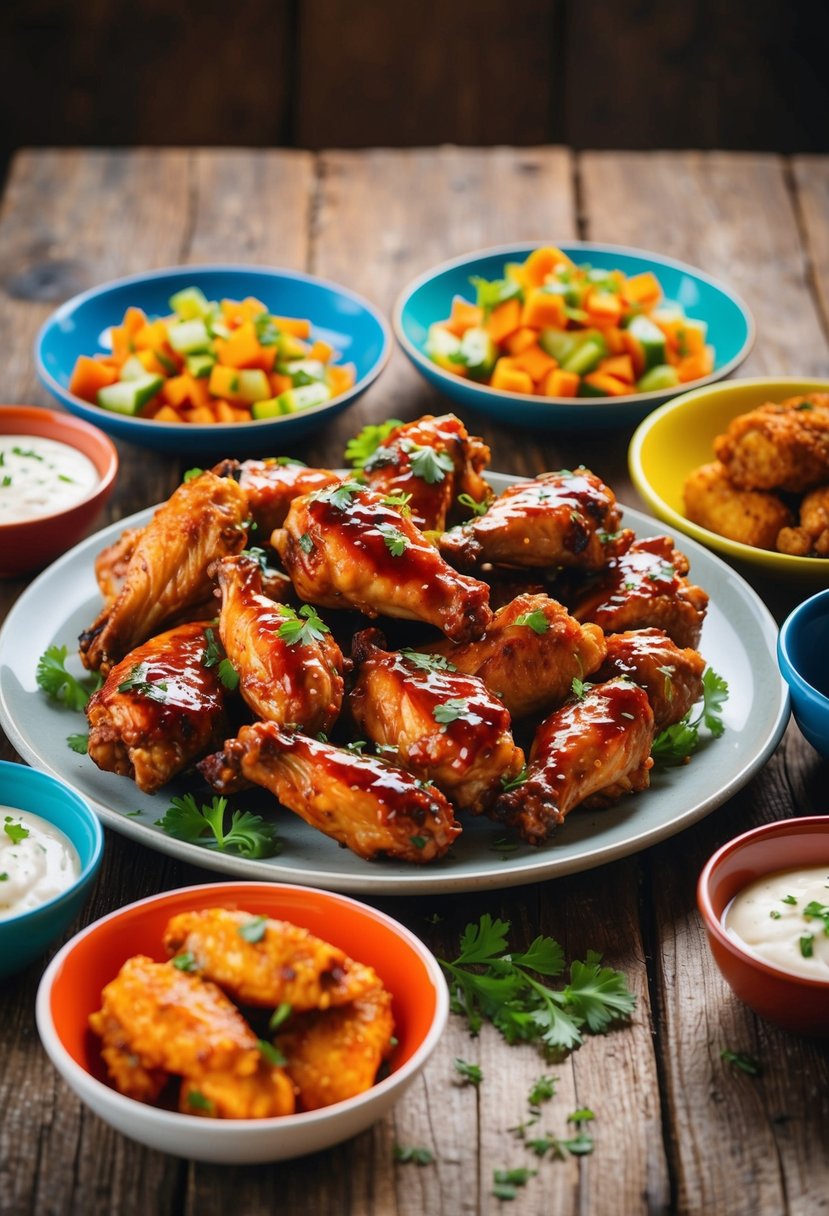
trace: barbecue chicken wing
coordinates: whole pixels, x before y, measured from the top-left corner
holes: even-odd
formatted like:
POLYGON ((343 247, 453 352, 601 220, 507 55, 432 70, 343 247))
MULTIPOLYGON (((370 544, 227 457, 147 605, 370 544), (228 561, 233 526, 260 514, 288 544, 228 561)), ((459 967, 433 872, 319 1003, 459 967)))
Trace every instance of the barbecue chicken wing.
POLYGON ((790 398, 778 404, 768 403, 733 419, 726 432, 714 441, 716 458, 725 466, 727 476, 739 490, 779 490, 798 493, 829 480, 829 393, 814 393, 790 398))
POLYGON ((212 908, 175 915, 168 923, 162 941, 171 957, 183 953, 192 955, 195 972, 215 984, 239 1003, 259 1007, 275 1007, 282 1003, 290 1004, 295 1012, 324 1010, 349 1003, 364 996, 380 985, 373 968, 353 961, 340 949, 316 937, 304 928, 279 920, 258 918, 247 912, 212 908))
POLYGON ((789 527, 794 522, 792 513, 780 497, 767 491, 738 489, 730 481, 724 467, 718 460, 695 468, 686 478, 683 488, 684 514, 691 521, 717 534, 753 547, 775 550, 780 529, 789 527))
POLYGON ((375 759, 279 728, 273 723, 260 722, 242 728, 237 739, 226 741, 224 751, 206 759, 198 767, 217 793, 237 787, 239 777, 270 790, 285 808, 367 860, 384 856, 415 863, 425 863, 443 855, 461 831, 448 801, 436 788, 425 785, 409 773, 375 759))
POLYGON ((96 580, 105 603, 115 600, 123 587, 129 563, 140 535, 143 529, 127 529, 111 544, 106 547, 97 555, 94 565, 96 580))
POLYGON ((202 623, 187 623, 157 636, 132 651, 111 670, 103 686, 91 696, 86 711, 90 727, 87 753, 100 769, 131 777, 144 792, 154 792, 201 755, 219 745, 226 734, 225 691, 215 667, 206 667, 207 629, 202 623))
POLYGON ((161 506, 136 540, 119 595, 105 606, 92 626, 80 636, 81 658, 87 668, 107 672, 112 665, 186 611, 210 598, 213 585, 207 569, 213 561, 226 554, 238 552, 245 546, 246 499, 235 480, 207 472, 179 486, 167 502, 161 506))
POLYGON ((417 776, 436 785, 458 806, 476 814, 486 810, 502 788, 501 779, 510 780, 523 768, 524 754, 512 740, 510 714, 479 678, 454 671, 444 657, 408 651, 388 652, 375 643, 384 639, 375 629, 355 636, 353 654, 360 671, 348 702, 358 728, 378 745, 396 748, 401 765, 417 776))
POLYGON ((418 648, 425 653, 441 655, 459 672, 477 676, 500 699, 513 719, 546 712, 569 696, 573 679, 586 677, 593 673, 605 657, 605 642, 602 630, 592 623, 582 625, 571 616, 563 605, 544 594, 522 594, 497 611, 483 639, 460 646, 443 641, 418 648))
POLYGON ((342 481, 341 475, 329 470, 306 467, 302 462, 282 457, 260 460, 225 460, 214 466, 213 471, 218 476, 232 477, 237 481, 247 500, 250 516, 257 529, 257 543, 268 538, 274 529, 282 526, 293 499, 342 481))
POLYGON ((654 732, 654 717, 644 689, 621 678, 591 687, 581 700, 576 700, 553 712, 538 728, 530 753, 527 780, 499 797, 494 814, 515 829, 530 844, 542 844, 573 808, 591 798, 600 803, 610 803, 625 793, 641 791, 649 785, 650 753, 654 732))
POLYGON ((680 721, 702 695, 705 660, 695 649, 681 649, 661 630, 649 628, 612 634, 607 637, 607 656, 594 678, 597 683, 620 677, 629 679, 645 689, 653 712, 655 732, 680 721))
POLYGON ((577 597, 571 608, 572 615, 580 621, 593 621, 607 633, 652 627, 664 630, 679 647, 697 647, 709 598, 701 588, 690 583, 685 576, 690 568, 687 558, 674 547, 672 539, 665 535, 636 540, 624 554, 611 560, 597 580, 577 597))
POLYGON ((481 439, 469 435, 463 423, 453 414, 436 417, 427 414, 413 422, 399 426, 383 440, 365 464, 364 472, 372 489, 384 495, 407 495, 411 519, 419 529, 443 531, 450 516, 465 518, 469 513, 457 505, 458 494, 468 494, 477 502, 488 502, 492 497, 492 490, 480 474, 489 462, 490 450, 481 439))
POLYGON ((239 689, 243 698, 257 716, 284 725, 296 725, 312 733, 329 730, 338 716, 343 696, 342 655, 328 628, 315 613, 308 617, 299 616, 292 608, 272 601, 262 592, 262 568, 254 557, 241 554, 223 558, 217 565, 217 580, 223 596, 218 630, 227 656, 239 676, 239 689))
POLYGON ((90 1027, 103 1040, 102 1055, 117 1090, 132 1097, 148 1101, 147 1077, 165 1080, 170 1075, 186 1078, 179 1107, 187 1113, 211 1114, 218 1117, 264 1117, 292 1113, 295 1108, 293 1085, 282 1068, 269 1065, 259 1050, 257 1037, 233 1004, 217 986, 173 966, 139 955, 128 960, 102 993, 102 1009, 89 1017, 90 1027), (192 1098, 194 1090, 202 1096, 198 1106, 192 1098))
POLYGON ((486 562, 524 567, 574 566, 590 570, 599 569, 632 538, 631 532, 618 533, 621 516, 613 492, 593 473, 582 467, 575 470, 546 473, 530 481, 513 484, 493 502, 486 514, 444 534, 440 541, 441 553, 465 569, 486 562))
POLYGON ((384 497, 352 481, 293 501, 283 529, 274 531, 272 540, 301 600, 331 608, 355 607, 371 618, 381 613, 391 617, 419 620, 433 624, 455 641, 468 641, 483 634, 491 618, 487 585, 454 571, 404 513, 384 501, 384 497))
POLYGON ((394 1025, 391 994, 379 986, 351 1004, 322 1013, 292 1015, 285 1030, 276 1037, 275 1044, 286 1060, 285 1069, 298 1091, 297 1107, 304 1110, 318 1109, 364 1092, 374 1084, 380 1064, 391 1054, 394 1025))

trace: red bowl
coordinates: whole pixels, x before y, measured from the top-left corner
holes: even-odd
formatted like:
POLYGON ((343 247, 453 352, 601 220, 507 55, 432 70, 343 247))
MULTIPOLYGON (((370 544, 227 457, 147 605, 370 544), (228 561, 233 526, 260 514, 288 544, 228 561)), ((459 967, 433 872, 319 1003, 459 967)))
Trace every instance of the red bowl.
POLYGON ((0 410, 0 434, 30 434, 59 441, 75 448, 87 456, 97 468, 100 480, 84 500, 65 510, 26 521, 0 524, 0 577, 14 577, 40 568, 79 541, 90 528, 102 509, 113 488, 118 469, 118 455, 113 443, 104 433, 88 423, 71 415, 39 407, 20 405, 1 405, 0 410))
POLYGON ((763 1017, 787 1030, 829 1038, 829 981, 792 975, 752 955, 727 933, 723 926, 723 917, 728 905, 736 894, 754 880, 781 870, 829 864, 829 817, 813 816, 775 822, 752 830, 723 845, 709 860, 700 875, 697 890, 698 907, 704 922, 710 948, 718 968, 736 996, 763 1017))

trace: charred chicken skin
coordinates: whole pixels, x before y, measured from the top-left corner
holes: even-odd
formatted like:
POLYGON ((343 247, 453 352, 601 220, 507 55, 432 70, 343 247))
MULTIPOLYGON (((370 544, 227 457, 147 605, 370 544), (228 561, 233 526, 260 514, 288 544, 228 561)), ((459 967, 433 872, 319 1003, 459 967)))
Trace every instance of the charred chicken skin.
POLYGON ((365 464, 364 472, 372 489, 384 495, 407 495, 412 520, 419 529, 443 531, 451 514, 462 514, 457 505, 458 494, 468 494, 477 502, 488 502, 492 497, 492 490, 481 474, 489 463, 490 450, 481 439, 469 435, 463 423, 452 414, 437 417, 426 415, 413 422, 399 426, 383 440, 365 464))
POLYGON ((105 605, 94 624, 80 636, 80 654, 86 668, 107 673, 111 666, 195 605, 200 605, 211 596, 213 585, 207 570, 213 561, 227 554, 239 552, 245 545, 246 499, 235 480, 206 472, 178 487, 168 501, 160 507, 137 539, 125 573, 123 586, 115 599, 105 605))
POLYGON ((549 711, 568 697, 573 679, 587 677, 597 669, 606 654, 603 630, 591 623, 582 625, 571 616, 563 605, 544 594, 522 594, 497 611, 483 638, 459 647, 442 641, 419 648, 425 653, 443 656, 457 671, 476 676, 498 697, 514 719, 549 711))
POLYGON ((420 864, 443 855, 461 830, 444 795, 402 769, 298 733, 291 733, 271 723, 259 722, 241 729, 237 738, 226 742, 223 751, 202 761, 198 768, 218 793, 238 788, 240 778, 269 789, 282 805, 319 830, 368 860, 383 856, 420 864))
POLYGON ((705 660, 695 649, 681 649, 661 630, 649 628, 612 634, 607 637, 607 656, 595 676, 596 682, 608 681, 617 677, 628 678, 645 689, 654 715, 654 726, 657 733, 666 727, 680 721, 703 694, 702 676, 705 668, 705 660))
POLYGON ((268 598, 262 591, 262 570, 258 560, 245 554, 223 558, 217 565, 217 579, 223 597, 218 629, 227 656, 239 676, 239 689, 243 698, 257 716, 284 725, 295 725, 314 733, 329 730, 338 716, 343 696, 342 653, 327 628, 316 615, 310 620, 300 617, 291 609, 268 598))
POLYGON ((595 583, 578 596, 570 610, 579 621, 593 621, 607 633, 653 627, 664 630, 679 647, 697 647, 708 603, 708 596, 701 588, 690 583, 685 576, 690 568, 687 558, 674 547, 672 539, 665 535, 636 540, 625 553, 611 561, 595 583))
POLYGON ((526 781, 501 795, 495 807, 494 815, 516 829, 526 842, 536 845, 543 843, 572 809, 590 798, 599 803, 611 803, 623 794, 645 790, 649 784, 650 754, 654 732, 654 717, 645 691, 637 685, 621 679, 590 687, 582 699, 571 702, 552 713, 539 727, 531 749, 526 781))
POLYGON ((348 703, 359 729, 378 745, 396 748, 401 765, 416 775, 435 784, 458 806, 475 814, 486 810, 502 788, 501 779, 512 779, 524 766, 524 754, 512 740, 510 714, 479 678, 454 671, 444 657, 411 651, 391 652, 381 648, 382 635, 374 629, 355 636, 353 656, 360 670, 348 703))
POLYGON ((219 745, 226 734, 225 690, 214 667, 206 667, 207 627, 200 623, 189 623, 163 633, 138 647, 111 670, 103 686, 92 695, 86 709, 89 725, 88 756, 103 770, 131 777, 144 792, 154 792, 197 758, 219 745))
POLYGON ((237 481, 247 500, 250 517, 256 525, 260 537, 267 538, 274 529, 282 526, 293 499, 340 482, 342 476, 330 470, 306 467, 302 462, 280 457, 245 461, 225 460, 214 466, 213 471, 217 476, 232 477, 237 481))
POLYGON ((491 620, 487 584, 459 574, 448 565, 407 516, 375 492, 351 481, 293 501, 283 529, 275 530, 271 538, 301 600, 325 607, 338 608, 355 607, 371 618, 380 614, 432 623, 454 641, 467 641, 482 635, 491 620))
POLYGON ((486 514, 444 534, 440 541, 441 552, 451 561, 464 568, 471 568, 483 562, 533 568, 560 566, 595 570, 600 568, 632 538, 632 533, 618 533, 621 516, 612 491, 593 473, 582 467, 575 470, 546 473, 532 480, 511 485, 492 504, 486 514))

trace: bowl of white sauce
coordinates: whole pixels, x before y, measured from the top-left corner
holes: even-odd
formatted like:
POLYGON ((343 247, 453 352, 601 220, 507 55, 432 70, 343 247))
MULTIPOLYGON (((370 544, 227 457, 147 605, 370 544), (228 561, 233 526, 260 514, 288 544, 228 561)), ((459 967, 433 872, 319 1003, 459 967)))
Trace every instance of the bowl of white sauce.
POLYGON ((73 416, 38 407, 8 405, 0 407, 0 577, 14 577, 39 568, 79 541, 96 520, 115 483, 118 467, 117 452, 111 440, 99 429, 73 416))
POLYGON ((103 854, 103 832, 96 817, 82 796, 57 779, 20 764, 0 761, 0 978, 22 970, 58 941, 75 919, 92 888, 103 854))
POLYGON ((768 823, 726 843, 709 859, 698 881, 697 900, 715 962, 736 996, 763 1017, 788 1030, 829 1038, 829 817, 813 816, 768 823))

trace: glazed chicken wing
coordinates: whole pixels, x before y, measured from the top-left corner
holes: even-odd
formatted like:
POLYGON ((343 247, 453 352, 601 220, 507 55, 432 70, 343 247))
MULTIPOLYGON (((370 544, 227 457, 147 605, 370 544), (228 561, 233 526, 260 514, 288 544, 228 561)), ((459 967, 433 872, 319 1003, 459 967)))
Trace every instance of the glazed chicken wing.
POLYGON ((574 566, 590 570, 599 569, 630 540, 632 533, 618 533, 621 516, 612 491, 593 473, 583 467, 574 470, 546 473, 532 480, 511 485, 492 504, 486 514, 443 534, 439 547, 448 559, 465 569, 486 562, 526 567, 574 566))
POLYGON ((672 539, 664 535, 636 540, 625 553, 611 561, 596 582, 578 596, 570 611, 577 620, 595 622, 607 633, 654 627, 665 631, 679 647, 697 647, 709 599, 703 589, 690 583, 685 576, 690 568, 687 558, 674 547, 672 539))
POLYGON ((126 529, 117 540, 103 549, 96 557, 94 566, 96 580, 105 602, 111 602, 117 597, 123 587, 130 559, 143 529, 126 529))
POLYGON ((814 393, 790 398, 780 403, 767 403, 732 420, 726 432, 714 441, 714 451, 734 486, 746 490, 779 490, 800 493, 829 479, 829 393, 814 393))
POLYGON ((607 656, 595 676, 596 682, 609 681, 618 677, 627 678, 645 689, 654 715, 654 728, 657 733, 666 727, 680 721, 703 694, 702 676, 705 668, 705 660, 695 649, 681 649, 661 630, 650 628, 611 634, 607 638, 607 656))
POLYGON ((603 804, 614 801, 623 794, 645 790, 649 783, 650 753, 654 732, 654 720, 646 692, 636 684, 620 679, 591 687, 581 700, 574 701, 553 712, 539 727, 531 750, 526 781, 501 796, 495 807, 495 816, 516 829, 529 844, 542 844, 572 809, 591 798, 603 804))
POLYGON ((257 1117, 292 1113, 295 1106, 293 1086, 282 1068, 269 1065, 260 1053, 256 1036, 231 1001, 213 984, 166 963, 158 963, 140 954, 129 959, 102 992, 102 1009, 89 1017, 90 1027, 103 1041, 102 1054, 116 1088, 129 1096, 146 1101, 146 1076, 183 1076, 203 1097, 206 1085, 212 1085, 216 1101, 214 1110, 201 1107, 188 1113, 211 1113, 220 1117, 257 1117))
POLYGON ((225 651, 239 677, 239 689, 243 698, 257 716, 284 725, 296 725, 312 733, 329 730, 338 716, 343 696, 342 654, 326 625, 314 613, 311 619, 301 617, 292 609, 271 600, 262 592, 262 570, 258 560, 245 554, 224 557, 218 564, 217 577, 222 596, 219 630, 225 651))
POLYGON ((385 502, 382 496, 352 481, 294 500, 282 530, 274 531, 272 540, 301 600, 333 608, 355 607, 371 618, 381 613, 391 617, 418 620, 433 624, 455 641, 466 641, 480 636, 490 622, 487 585, 459 574, 448 565, 407 516, 385 502))
POLYGON ((421 864, 443 855, 461 831, 448 801, 436 788, 424 784, 409 773, 375 759, 279 728, 273 723, 259 722, 241 729, 237 739, 226 741, 224 751, 207 758, 198 768, 217 792, 235 788, 240 777, 270 790, 285 808, 367 860, 383 856, 421 864))
POLYGON ((444 657, 408 651, 392 652, 381 649, 382 635, 372 629, 355 636, 353 656, 360 670, 349 700, 350 709, 359 729, 378 745, 396 748, 401 765, 417 776, 435 784, 458 806, 476 814, 486 810, 502 788, 500 779, 509 780, 523 768, 524 754, 512 740, 510 714, 479 678, 454 671, 444 657))
POLYGON ((202 623, 189 623, 164 633, 139 646, 112 668, 103 686, 91 696, 86 711, 89 724, 88 756, 103 770, 131 777, 144 792, 152 793, 200 756, 219 745, 226 733, 225 691, 215 667, 206 667, 207 629, 202 623))
POLYGON ((245 546, 246 499, 235 480, 207 472, 179 486, 167 502, 160 507, 136 541, 119 595, 105 606, 92 626, 80 636, 81 658, 87 668, 106 673, 113 664, 191 607, 209 599, 213 585, 207 569, 212 562, 225 554, 238 552, 245 546))
POLYGON ((605 641, 602 629, 591 623, 582 625, 571 616, 563 605, 543 594, 522 594, 497 611, 483 639, 460 646, 442 641, 419 648, 425 653, 441 655, 459 672, 477 676, 500 699, 513 719, 546 712, 569 697, 572 679, 588 677, 604 659, 605 641))
POLYGON ((790 526, 794 521, 790 510, 778 496, 767 491, 739 489, 729 480, 725 468, 718 460, 695 468, 687 477, 683 487, 683 498, 686 517, 691 521, 717 534, 754 547, 775 550, 779 530, 790 526))
POLYGON ((379 986, 353 1003, 321 1014, 292 1015, 285 1030, 276 1037, 275 1044, 286 1059, 285 1069, 298 1091, 297 1106, 304 1110, 318 1109, 354 1096, 367 1090, 374 1084, 380 1064, 391 1054, 394 1025, 391 994, 379 986))
POLYGON ((412 521, 419 529, 443 531, 450 516, 463 517, 467 514, 457 506, 458 494, 468 494, 477 502, 487 502, 492 496, 492 490, 480 474, 489 462, 490 450, 481 439, 469 435, 463 423, 453 414, 437 417, 426 415, 413 422, 399 426, 382 441, 365 465, 364 472, 372 489, 384 495, 408 495, 412 521))
POLYGON ((256 527, 259 540, 268 538, 274 529, 282 526, 293 499, 340 482, 342 477, 332 470, 309 468, 299 461, 282 457, 260 460, 225 460, 214 466, 213 471, 217 476, 232 477, 237 481, 247 500, 250 516, 256 527))

